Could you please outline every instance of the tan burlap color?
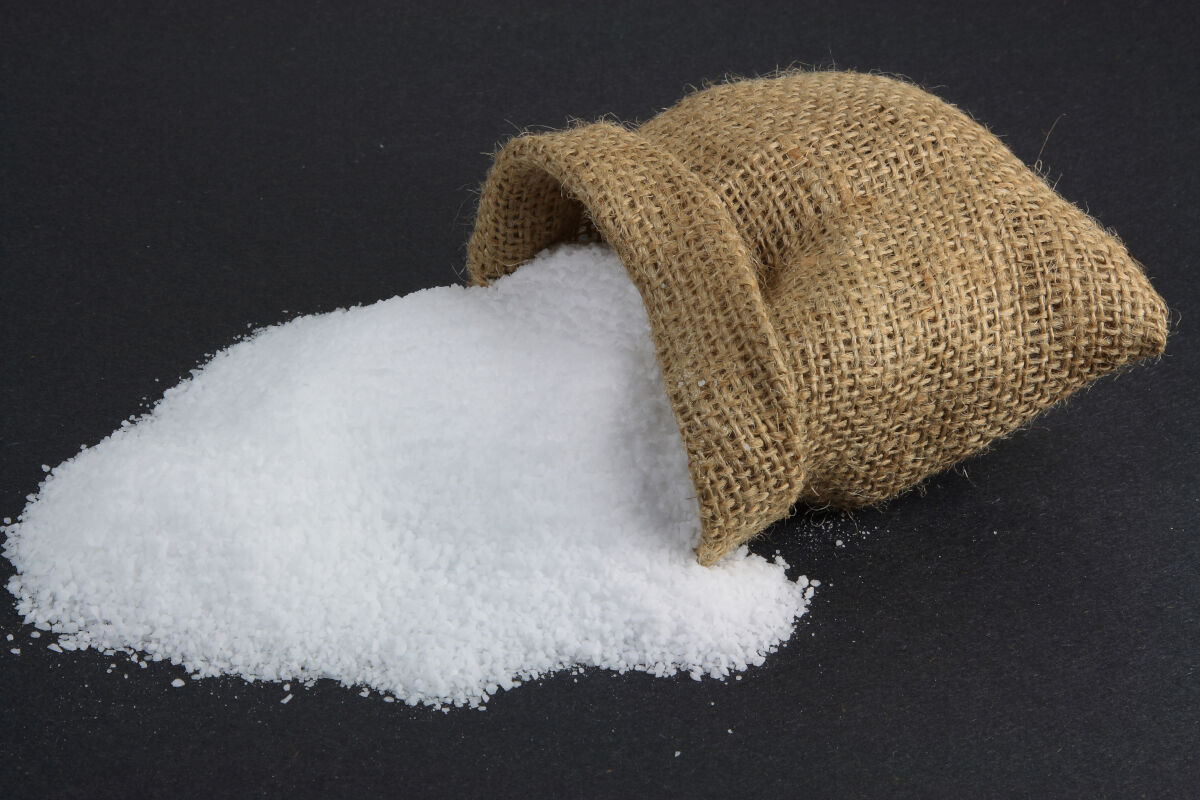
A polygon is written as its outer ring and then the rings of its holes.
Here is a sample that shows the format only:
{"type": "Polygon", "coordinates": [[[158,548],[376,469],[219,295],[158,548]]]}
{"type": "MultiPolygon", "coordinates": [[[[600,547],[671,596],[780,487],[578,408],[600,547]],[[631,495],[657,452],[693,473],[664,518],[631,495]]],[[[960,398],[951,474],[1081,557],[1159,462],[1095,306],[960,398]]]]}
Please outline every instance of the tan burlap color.
{"type": "Polygon", "coordinates": [[[879,503],[980,449],[1099,376],[1161,351],[1167,338],[1166,307],[1120,242],[1047,186],[988,131],[948,104],[911,85],[886,77],[842,72],[810,72],[725,84],[698,91],[635,129],[604,122],[511,139],[498,153],[484,185],[467,257],[471,280],[481,285],[510,272],[549,244],[597,233],[616,250],[642,295],[651,323],[662,374],[685,444],[703,522],[699,561],[708,565],[785,514],[798,501],[847,507],[879,503]]]}

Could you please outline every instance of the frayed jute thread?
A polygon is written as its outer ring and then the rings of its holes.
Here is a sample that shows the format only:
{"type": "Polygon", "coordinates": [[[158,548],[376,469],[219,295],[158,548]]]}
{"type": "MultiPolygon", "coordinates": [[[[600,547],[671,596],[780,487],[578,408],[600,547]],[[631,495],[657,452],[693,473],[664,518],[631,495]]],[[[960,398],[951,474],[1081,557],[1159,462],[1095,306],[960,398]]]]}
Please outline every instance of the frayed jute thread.
{"type": "Polygon", "coordinates": [[[702,520],[699,562],[710,565],[803,501],[816,506],[854,507],[879,504],[981,449],[1093,380],[1164,349],[1168,309],[1118,239],[1061,197],[985,128],[954,107],[909,83],[882,75],[829,71],[792,71],[775,76],[705,86],[639,126],[575,121],[562,131],[518,135],[498,149],[480,196],[466,260],[472,283],[485,284],[510,272],[552,243],[599,236],[618,252],[646,305],[664,382],[682,434],[702,520]]]}

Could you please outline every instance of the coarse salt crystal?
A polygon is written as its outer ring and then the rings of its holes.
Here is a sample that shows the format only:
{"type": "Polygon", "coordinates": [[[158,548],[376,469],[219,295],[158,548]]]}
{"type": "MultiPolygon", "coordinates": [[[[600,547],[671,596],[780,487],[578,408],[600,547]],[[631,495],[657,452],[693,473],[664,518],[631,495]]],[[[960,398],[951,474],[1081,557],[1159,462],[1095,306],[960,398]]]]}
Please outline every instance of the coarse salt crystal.
{"type": "Polygon", "coordinates": [[[566,245],[547,252],[489,287],[445,287],[265,328],[218,354],[147,412],[51,471],[7,535],[4,552],[17,569],[8,585],[28,623],[70,633],[72,647],[148,651],[194,673],[284,681],[322,677],[383,692],[387,702],[477,706],[530,678],[577,667],[723,677],[757,663],[789,636],[818,582],[788,581],[782,559],[768,561],[741,548],[710,569],[697,565],[698,511],[676,422],[662,384],[643,303],[614,253],[603,245],[566,245]]]}

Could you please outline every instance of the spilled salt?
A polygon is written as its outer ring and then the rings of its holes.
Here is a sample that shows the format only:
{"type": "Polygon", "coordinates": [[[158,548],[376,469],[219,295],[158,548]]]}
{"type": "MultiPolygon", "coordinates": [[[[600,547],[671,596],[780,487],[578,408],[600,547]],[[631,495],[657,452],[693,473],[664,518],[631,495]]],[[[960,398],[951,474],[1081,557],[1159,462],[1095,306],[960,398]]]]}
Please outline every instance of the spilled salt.
{"type": "Polygon", "coordinates": [[[498,691],[551,672],[584,667],[723,677],[757,663],[789,636],[813,591],[807,579],[788,580],[782,560],[768,561],[741,548],[711,569],[697,565],[698,513],[681,440],[659,376],[644,307],[615,254],[602,245],[566,245],[547,252],[488,288],[442,287],[354,309],[293,319],[221,351],[144,415],[52,470],[7,534],[4,552],[17,569],[8,586],[25,621],[55,632],[63,647],[118,650],[181,664],[195,676],[231,675],[278,681],[330,679],[412,704],[479,706],[498,691]]]}

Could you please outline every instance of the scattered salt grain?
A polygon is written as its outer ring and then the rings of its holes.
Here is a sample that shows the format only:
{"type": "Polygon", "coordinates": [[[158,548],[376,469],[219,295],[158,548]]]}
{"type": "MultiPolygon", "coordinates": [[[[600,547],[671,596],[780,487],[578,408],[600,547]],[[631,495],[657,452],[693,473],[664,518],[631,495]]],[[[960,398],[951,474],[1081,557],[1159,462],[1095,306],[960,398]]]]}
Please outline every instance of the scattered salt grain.
{"type": "Polygon", "coordinates": [[[17,569],[8,586],[25,621],[58,634],[63,646],[145,652],[202,676],[226,674],[273,681],[327,679],[376,689],[389,702],[479,706],[497,692],[550,672],[585,667],[722,677],[758,664],[790,635],[817,582],[787,580],[782,558],[768,561],[741,548],[710,569],[697,565],[698,511],[681,441],[659,374],[644,307],[615,254],[602,245],[567,245],[548,252],[487,288],[444,287],[263,329],[216,355],[145,414],[52,470],[7,535],[4,553],[17,569]]]}
{"type": "Polygon", "coordinates": [[[52,643],[46,648],[52,651],[59,653],[63,652],[62,648],[56,643],[52,643]]]}
{"type": "Polygon", "coordinates": [[[35,630],[30,633],[30,637],[33,639],[37,639],[41,637],[41,633],[39,631],[35,630]]]}
{"type": "Polygon", "coordinates": [[[6,641],[11,642],[15,639],[14,638],[13,634],[10,633],[6,635],[6,641]]]}
{"type": "Polygon", "coordinates": [[[14,655],[20,655],[21,652],[20,648],[10,648],[10,653],[14,655]]]}
{"type": "Polygon", "coordinates": [[[280,701],[281,704],[285,704],[289,703],[292,699],[293,695],[289,693],[280,701]]]}
{"type": "Polygon", "coordinates": [[[171,686],[175,688],[180,688],[186,685],[186,682],[179,678],[177,678],[171,681],[171,686]]]}

